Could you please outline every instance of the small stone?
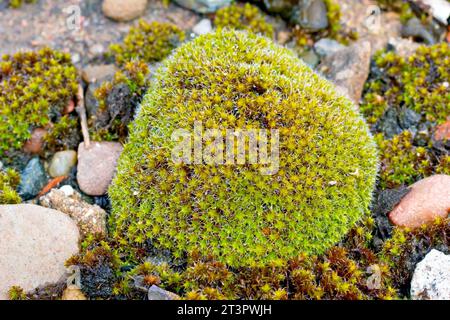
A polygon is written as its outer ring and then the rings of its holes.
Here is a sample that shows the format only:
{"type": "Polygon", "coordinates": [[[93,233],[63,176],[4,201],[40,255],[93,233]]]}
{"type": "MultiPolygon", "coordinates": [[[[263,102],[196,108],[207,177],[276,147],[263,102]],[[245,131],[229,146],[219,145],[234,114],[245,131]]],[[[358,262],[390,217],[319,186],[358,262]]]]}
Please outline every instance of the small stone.
{"type": "Polygon", "coordinates": [[[81,57],[79,53],[73,53],[71,57],[71,60],[73,64],[76,64],[81,61],[81,57]]]}
{"type": "Polygon", "coordinates": [[[450,175],[435,175],[419,181],[410,186],[411,190],[389,214],[389,219],[394,225],[411,228],[416,228],[426,224],[431,223],[437,218],[447,218],[450,208],[450,175]]]}
{"type": "Polygon", "coordinates": [[[109,185],[110,184],[115,173],[117,161],[123,149],[122,145],[120,143],[112,142],[92,142],[88,149],[83,143],[80,144],[78,150],[78,163],[77,180],[81,190],[88,195],[99,196],[106,193],[109,185]]]}
{"type": "Polygon", "coordinates": [[[327,28],[329,24],[327,13],[327,6],[323,0],[299,0],[298,5],[294,10],[291,18],[291,22],[300,26],[305,29],[312,31],[318,31],[327,28]]]}
{"type": "Polygon", "coordinates": [[[8,298],[7,292],[11,286],[19,286],[27,292],[48,284],[58,283],[66,280],[66,273],[65,262],[72,256],[78,253],[79,232],[75,223],[66,215],[58,211],[29,204],[19,204],[17,205],[6,205],[0,206],[0,300],[8,298]]]}
{"type": "Polygon", "coordinates": [[[64,291],[61,299],[64,300],[87,300],[86,296],[83,293],[78,286],[74,285],[69,285],[64,291]]]}
{"type": "Polygon", "coordinates": [[[432,45],[436,43],[436,42],[432,34],[432,33],[429,32],[418,18],[414,17],[414,18],[409,19],[403,27],[401,32],[403,37],[411,37],[415,39],[419,39],[423,40],[426,44],[432,45]]]}
{"type": "Polygon", "coordinates": [[[327,56],[331,54],[333,54],[341,50],[346,48],[347,47],[343,45],[335,40],[327,38],[323,38],[318,41],[314,44],[314,50],[321,56],[327,56]]]}
{"type": "Polygon", "coordinates": [[[197,34],[197,35],[201,35],[209,33],[212,31],[212,24],[210,19],[203,19],[193,27],[193,32],[197,34]]]}
{"type": "Polygon", "coordinates": [[[105,16],[112,19],[120,22],[124,22],[128,21],[133,20],[143,15],[146,9],[147,5],[147,0],[129,0],[125,1],[121,0],[104,0],[102,5],[102,9],[105,16]]]}
{"type": "Polygon", "coordinates": [[[32,131],[30,139],[26,141],[23,148],[24,152],[32,154],[37,154],[41,152],[43,147],[44,142],[44,138],[47,133],[46,129],[41,128],[37,128],[32,131]]]}
{"type": "Polygon", "coordinates": [[[450,255],[447,255],[433,248],[425,257],[422,261],[418,263],[414,272],[411,283],[411,300],[450,300],[450,255]]]}
{"type": "Polygon", "coordinates": [[[200,13],[212,13],[223,7],[230,5],[232,1],[230,0],[174,0],[177,4],[183,7],[194,11],[200,13]]]}
{"type": "Polygon", "coordinates": [[[171,292],[165,290],[155,285],[153,285],[149,288],[148,293],[148,300],[179,300],[179,296],[171,292]]]}
{"type": "Polygon", "coordinates": [[[84,68],[82,72],[82,77],[85,82],[89,84],[93,83],[106,78],[112,78],[116,72],[116,67],[112,64],[104,64],[102,65],[90,65],[84,68]]]}
{"type": "Polygon", "coordinates": [[[60,187],[59,191],[60,189],[64,194],[67,197],[71,197],[74,193],[75,192],[72,186],[68,185],[63,185],[65,186],[60,187]]]}
{"type": "Polygon", "coordinates": [[[327,77],[329,79],[337,85],[343,93],[347,95],[357,104],[359,103],[365,83],[368,77],[370,65],[371,53],[371,45],[369,41],[359,41],[350,46],[324,58],[319,68],[327,77]]]}
{"type": "Polygon", "coordinates": [[[74,100],[70,100],[66,106],[63,111],[64,114],[68,114],[74,111],[75,107],[75,103],[74,100]]]}
{"type": "Polygon", "coordinates": [[[77,159],[77,153],[72,150],[65,150],[67,151],[62,151],[55,153],[51,161],[49,168],[49,172],[50,176],[54,178],[56,177],[65,176],[69,174],[72,168],[76,165],[77,159]]]}
{"type": "Polygon", "coordinates": [[[286,44],[289,40],[291,36],[291,34],[290,32],[285,30],[282,30],[277,33],[277,42],[281,44],[286,44]]]}
{"type": "Polygon", "coordinates": [[[450,141],[450,119],[444,123],[440,125],[437,127],[433,137],[435,141],[442,141],[446,140],[450,141]]]}
{"type": "Polygon", "coordinates": [[[423,3],[429,6],[430,6],[431,12],[434,18],[435,18],[440,22],[445,25],[447,25],[449,20],[450,14],[450,3],[446,0],[422,0],[423,3]]]}
{"type": "Polygon", "coordinates": [[[103,45],[101,43],[97,43],[93,45],[89,48],[89,53],[93,55],[94,56],[99,56],[105,53],[105,49],[103,45]]]}
{"type": "Polygon", "coordinates": [[[308,50],[299,57],[308,65],[312,68],[314,68],[319,62],[319,58],[315,53],[313,50],[308,50]]]}
{"type": "Polygon", "coordinates": [[[21,181],[18,188],[19,195],[25,200],[29,200],[35,197],[40,192],[47,182],[47,178],[45,170],[38,157],[34,157],[28,162],[26,166],[21,173],[21,181]]]}
{"type": "Polygon", "coordinates": [[[68,186],[66,186],[65,190],[52,189],[49,193],[39,199],[41,205],[45,207],[54,209],[66,214],[72,218],[76,222],[83,237],[89,234],[97,234],[106,235],[107,231],[106,224],[106,212],[98,206],[89,204],[82,199],[81,195],[73,190],[69,190],[68,186]]]}

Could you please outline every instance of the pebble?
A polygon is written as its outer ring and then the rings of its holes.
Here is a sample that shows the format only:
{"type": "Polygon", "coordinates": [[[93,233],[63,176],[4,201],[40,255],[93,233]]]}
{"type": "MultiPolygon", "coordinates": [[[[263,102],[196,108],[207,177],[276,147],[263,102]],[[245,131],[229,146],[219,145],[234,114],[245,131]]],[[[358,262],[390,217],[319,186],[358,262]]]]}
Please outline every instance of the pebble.
{"type": "Polygon", "coordinates": [[[165,290],[155,285],[153,285],[149,288],[148,293],[148,300],[177,300],[181,297],[171,292],[165,290]]]}
{"type": "Polygon", "coordinates": [[[40,192],[47,182],[47,178],[45,170],[38,157],[34,157],[28,162],[26,166],[21,173],[21,181],[18,188],[19,195],[25,200],[29,200],[35,197],[40,192]]]}
{"type": "Polygon", "coordinates": [[[436,43],[436,42],[433,36],[425,27],[418,18],[414,17],[414,18],[409,19],[403,27],[401,32],[403,37],[407,37],[418,38],[422,40],[426,43],[430,45],[432,45],[436,43]]]}
{"type": "Polygon", "coordinates": [[[312,68],[314,68],[319,62],[319,58],[316,53],[312,50],[308,50],[299,57],[308,65],[312,68]]]}
{"type": "Polygon", "coordinates": [[[85,148],[84,143],[80,143],[78,150],[78,164],[77,179],[80,189],[85,193],[92,196],[99,196],[106,193],[109,185],[110,184],[115,173],[117,161],[123,149],[122,144],[115,142],[92,142],[89,148],[85,148]]]}
{"type": "Polygon", "coordinates": [[[133,20],[143,15],[146,9],[147,5],[147,0],[129,0],[125,1],[121,0],[104,0],[102,5],[102,9],[105,16],[115,21],[124,22],[133,20]]]}
{"type": "Polygon", "coordinates": [[[79,287],[75,285],[69,285],[64,291],[61,300],[87,300],[86,296],[83,293],[79,287]]]}
{"type": "Polygon", "coordinates": [[[439,141],[443,141],[445,140],[450,141],[450,119],[445,122],[437,127],[435,132],[433,136],[434,140],[439,141]]]}
{"type": "Polygon", "coordinates": [[[79,232],[75,223],[66,215],[58,211],[30,204],[0,205],[0,300],[7,299],[7,292],[11,286],[19,286],[27,292],[44,285],[65,281],[66,273],[65,262],[72,256],[78,253],[79,232]]]}
{"type": "Polygon", "coordinates": [[[50,163],[49,169],[49,173],[51,177],[56,178],[54,177],[64,176],[68,175],[73,167],[76,165],[77,159],[77,153],[72,150],[68,150],[64,151],[56,152],[53,157],[50,163]]]}
{"type": "Polygon", "coordinates": [[[37,154],[41,152],[43,147],[44,142],[44,138],[47,133],[46,129],[41,128],[37,128],[32,131],[30,139],[26,141],[23,148],[24,152],[32,154],[37,154]]]}
{"type": "Polygon", "coordinates": [[[435,175],[421,180],[410,186],[411,190],[389,214],[389,219],[394,225],[411,228],[417,228],[425,224],[432,223],[437,217],[444,218],[448,216],[450,208],[450,175],[435,175]]]}
{"type": "Polygon", "coordinates": [[[369,41],[363,41],[359,41],[350,46],[324,58],[319,67],[319,70],[324,73],[326,77],[339,87],[338,89],[352,99],[357,105],[360,101],[364,86],[369,74],[371,54],[371,45],[369,41]]]}
{"type": "Polygon", "coordinates": [[[112,78],[116,72],[117,71],[116,67],[112,64],[104,64],[102,65],[89,65],[85,67],[82,71],[82,78],[86,83],[90,84],[106,78],[112,78]]]}
{"type": "Polygon", "coordinates": [[[84,201],[79,193],[75,192],[70,186],[65,186],[60,189],[53,189],[44,196],[39,199],[41,205],[45,207],[57,210],[68,215],[76,222],[83,237],[87,236],[89,234],[97,234],[106,235],[107,231],[106,224],[106,213],[103,209],[96,205],[92,205],[84,201]]]}
{"type": "Polygon", "coordinates": [[[312,31],[318,31],[327,28],[329,24],[327,13],[328,13],[326,3],[322,0],[299,0],[297,7],[294,10],[291,17],[291,22],[300,26],[305,29],[312,31]]]}
{"type": "Polygon", "coordinates": [[[425,257],[422,261],[418,263],[414,272],[411,283],[411,299],[416,300],[450,300],[450,255],[447,255],[433,248],[425,257]]]}
{"type": "Polygon", "coordinates": [[[194,11],[200,13],[212,13],[223,7],[230,5],[232,1],[230,0],[174,0],[174,2],[183,7],[194,11]]]}
{"type": "Polygon", "coordinates": [[[197,35],[201,35],[209,33],[212,31],[212,24],[210,19],[203,19],[193,27],[193,32],[197,34],[197,35]]]}
{"type": "Polygon", "coordinates": [[[448,23],[450,15],[450,3],[446,0],[422,0],[423,3],[429,6],[430,6],[433,17],[437,19],[440,22],[445,25],[448,25],[448,23]]]}
{"type": "Polygon", "coordinates": [[[322,38],[314,44],[314,50],[321,56],[327,56],[331,54],[333,54],[347,47],[340,43],[335,40],[327,38],[322,38]]]}
{"type": "Polygon", "coordinates": [[[416,51],[420,46],[420,44],[411,40],[412,39],[408,39],[397,37],[395,38],[390,38],[388,42],[388,46],[392,47],[397,55],[399,55],[405,58],[409,57],[410,56],[416,52],[416,51]]]}

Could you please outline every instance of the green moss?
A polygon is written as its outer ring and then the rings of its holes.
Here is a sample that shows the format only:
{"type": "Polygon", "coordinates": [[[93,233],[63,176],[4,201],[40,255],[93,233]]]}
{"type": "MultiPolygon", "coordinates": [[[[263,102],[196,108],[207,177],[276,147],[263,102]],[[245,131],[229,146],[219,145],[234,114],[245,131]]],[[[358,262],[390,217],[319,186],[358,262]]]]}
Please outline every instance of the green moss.
{"type": "Polygon", "coordinates": [[[391,52],[379,52],[375,58],[375,64],[379,71],[377,74],[373,74],[367,83],[366,93],[364,97],[364,102],[361,108],[369,123],[374,124],[384,113],[389,107],[402,107],[409,108],[422,115],[424,120],[440,123],[444,122],[450,111],[450,87],[449,83],[450,75],[450,46],[446,42],[429,47],[425,46],[421,47],[410,57],[406,59],[391,52]]]}
{"type": "Polygon", "coordinates": [[[433,171],[433,164],[430,156],[426,148],[413,146],[413,139],[410,131],[405,131],[389,140],[384,140],[383,135],[379,133],[376,137],[379,146],[380,152],[381,167],[380,174],[380,185],[382,189],[389,188],[395,188],[404,185],[409,185],[422,178],[430,175],[433,171]]]}
{"type": "Polygon", "coordinates": [[[119,162],[117,175],[109,191],[113,207],[110,223],[114,239],[129,253],[142,248],[147,240],[152,240],[157,247],[171,250],[176,258],[197,248],[202,255],[211,254],[214,258],[230,266],[261,265],[294,257],[301,252],[315,254],[323,252],[342,238],[348,231],[367,211],[375,181],[377,160],[375,144],[366,125],[350,101],[336,92],[333,85],[316,74],[289,51],[276,45],[266,38],[243,32],[228,30],[198,37],[180,48],[163,64],[143,103],[119,162]],[[280,134],[280,148],[279,171],[274,175],[262,175],[260,169],[265,166],[258,164],[236,165],[175,165],[171,159],[171,150],[175,143],[170,136],[177,129],[192,130],[195,121],[202,121],[205,128],[236,129],[278,129],[280,134]]]}
{"type": "Polygon", "coordinates": [[[9,0],[9,3],[10,7],[15,8],[19,8],[21,7],[23,3],[34,3],[37,1],[35,0],[9,0]]]}
{"type": "Polygon", "coordinates": [[[140,20],[138,26],[131,28],[124,40],[122,44],[114,44],[109,47],[112,55],[120,66],[121,65],[134,59],[145,61],[147,63],[156,62],[161,60],[170,54],[172,50],[185,40],[184,32],[175,25],[168,23],[163,23],[154,21],[149,23],[143,20],[140,20]]]}
{"type": "Polygon", "coordinates": [[[99,104],[99,109],[96,114],[90,117],[89,122],[90,134],[93,140],[104,141],[124,141],[128,134],[128,124],[133,117],[136,106],[141,102],[142,98],[148,87],[149,83],[149,69],[146,63],[139,60],[134,60],[123,65],[120,71],[116,73],[113,80],[104,83],[96,90],[94,94],[99,104]],[[125,84],[128,89],[127,97],[114,97],[115,88],[125,84]],[[108,119],[108,123],[103,125],[98,123],[98,119],[102,114],[107,114],[108,119]],[[108,100],[115,100],[116,107],[108,106],[108,100]]]}
{"type": "Polygon", "coordinates": [[[423,226],[419,228],[411,229],[398,227],[394,229],[392,238],[386,241],[380,254],[380,258],[392,269],[392,280],[394,285],[401,290],[404,295],[409,296],[409,286],[416,264],[421,261],[430,250],[434,248],[441,251],[448,253],[450,249],[450,219],[436,219],[434,223],[423,226]]]}
{"type": "Polygon", "coordinates": [[[0,171],[0,205],[5,204],[16,204],[21,203],[21,199],[16,190],[19,184],[20,180],[20,176],[17,172],[12,169],[8,169],[5,171],[0,171]]]}
{"type": "Polygon", "coordinates": [[[27,300],[27,297],[24,291],[21,287],[17,286],[13,286],[9,289],[8,294],[9,300],[27,300]]]}
{"type": "Polygon", "coordinates": [[[39,127],[45,127],[51,135],[53,123],[58,123],[63,116],[64,109],[75,96],[78,89],[77,72],[70,59],[70,55],[46,48],[35,52],[23,52],[4,56],[0,64],[0,156],[20,150],[26,140],[30,138],[32,130],[39,127]]]}
{"type": "Polygon", "coordinates": [[[235,4],[222,8],[217,11],[214,19],[214,23],[218,30],[225,28],[244,30],[258,34],[264,35],[273,39],[274,33],[273,27],[270,23],[266,22],[266,17],[259,9],[259,8],[249,3],[244,4],[235,4]]]}

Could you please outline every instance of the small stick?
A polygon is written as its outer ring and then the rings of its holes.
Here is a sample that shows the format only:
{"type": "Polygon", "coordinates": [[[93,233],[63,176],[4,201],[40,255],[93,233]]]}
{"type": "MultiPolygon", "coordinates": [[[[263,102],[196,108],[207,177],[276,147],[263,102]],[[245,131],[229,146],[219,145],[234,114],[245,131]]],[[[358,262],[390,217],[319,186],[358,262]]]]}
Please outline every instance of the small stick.
{"type": "Polygon", "coordinates": [[[81,126],[83,138],[84,140],[84,146],[89,149],[90,143],[90,139],[88,129],[86,112],[84,100],[84,94],[82,86],[81,87],[81,83],[78,88],[77,99],[77,103],[76,110],[80,119],[81,126]]]}

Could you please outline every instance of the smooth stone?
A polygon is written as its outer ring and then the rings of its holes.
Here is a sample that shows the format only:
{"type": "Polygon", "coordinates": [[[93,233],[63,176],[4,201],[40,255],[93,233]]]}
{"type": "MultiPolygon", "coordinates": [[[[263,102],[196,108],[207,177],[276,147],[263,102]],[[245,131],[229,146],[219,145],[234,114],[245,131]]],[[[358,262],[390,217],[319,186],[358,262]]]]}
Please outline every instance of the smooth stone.
{"type": "Polygon", "coordinates": [[[32,154],[37,154],[41,152],[43,147],[44,142],[44,138],[47,133],[46,129],[41,128],[37,128],[32,131],[30,139],[26,141],[23,147],[24,152],[32,154]]]}
{"type": "Polygon", "coordinates": [[[298,0],[263,0],[264,5],[267,11],[271,13],[274,13],[279,14],[283,17],[287,19],[288,18],[292,15],[293,8],[298,4],[298,0]]]}
{"type": "Polygon", "coordinates": [[[411,282],[411,300],[450,300],[450,255],[447,255],[433,248],[425,257],[422,261],[417,264],[411,282]]]}
{"type": "Polygon", "coordinates": [[[93,83],[106,78],[112,78],[116,72],[117,71],[116,67],[112,64],[105,64],[101,65],[90,65],[84,68],[82,72],[82,77],[85,82],[89,84],[93,83]]]}
{"type": "Polygon", "coordinates": [[[314,68],[319,62],[319,58],[312,49],[302,54],[300,57],[304,62],[312,68],[314,68]]]}
{"type": "Polygon", "coordinates": [[[230,0],[174,0],[174,2],[183,7],[194,11],[200,13],[212,13],[223,7],[230,5],[232,1],[230,0]]]}
{"type": "Polygon", "coordinates": [[[67,176],[70,172],[72,168],[76,165],[77,159],[77,153],[72,150],[65,150],[67,151],[62,151],[55,153],[51,161],[49,168],[49,172],[50,176],[54,178],[62,176],[67,176]]]}
{"type": "Polygon", "coordinates": [[[80,144],[78,150],[78,162],[77,179],[80,189],[86,194],[94,196],[99,196],[105,194],[112,180],[116,170],[117,161],[124,147],[120,143],[112,142],[92,142],[88,149],[83,143],[80,144]]]}
{"type": "Polygon", "coordinates": [[[34,157],[28,162],[26,166],[21,173],[21,181],[18,188],[19,195],[25,200],[29,200],[33,198],[38,195],[47,182],[47,178],[45,170],[38,157],[34,157]]]}
{"type": "Polygon", "coordinates": [[[120,0],[104,0],[102,6],[103,14],[109,18],[120,22],[124,22],[128,21],[133,20],[143,15],[146,9],[147,5],[147,0],[126,0],[128,1],[120,0]]]}
{"type": "Polygon", "coordinates": [[[198,35],[201,35],[209,33],[212,31],[212,24],[210,19],[203,19],[193,27],[192,31],[198,35]]]}
{"type": "Polygon", "coordinates": [[[450,119],[445,122],[437,127],[434,133],[433,138],[437,141],[443,141],[445,140],[450,141],[450,119]]]}
{"type": "Polygon", "coordinates": [[[371,55],[371,45],[369,41],[363,41],[359,41],[350,46],[324,58],[319,67],[319,70],[325,74],[328,79],[338,86],[339,90],[353,100],[357,105],[360,101],[364,86],[369,74],[371,55]]]}
{"type": "Polygon", "coordinates": [[[153,285],[149,288],[148,293],[148,300],[178,300],[179,296],[171,292],[165,290],[155,285],[153,285]]]}
{"type": "Polygon", "coordinates": [[[403,37],[407,37],[418,38],[422,40],[426,43],[430,45],[432,45],[436,43],[436,42],[432,34],[425,27],[418,18],[414,17],[414,18],[409,19],[403,27],[401,32],[403,37]]]}
{"type": "Polygon", "coordinates": [[[318,31],[327,28],[329,24],[328,17],[327,15],[328,11],[326,4],[323,0],[299,0],[298,5],[294,10],[291,18],[291,22],[311,31],[318,31]]]}
{"type": "Polygon", "coordinates": [[[340,43],[335,40],[327,38],[322,38],[314,44],[314,50],[321,56],[327,56],[331,54],[333,54],[347,47],[340,43]]]}
{"type": "Polygon", "coordinates": [[[78,286],[74,285],[69,285],[64,291],[62,296],[61,299],[62,300],[87,300],[86,296],[83,293],[78,286]]]}
{"type": "Polygon", "coordinates": [[[450,208],[450,175],[441,175],[435,175],[421,180],[410,186],[411,190],[389,214],[389,219],[394,225],[411,228],[417,228],[425,224],[431,223],[437,218],[447,218],[450,208]]]}
{"type": "Polygon", "coordinates": [[[434,18],[435,18],[440,22],[445,25],[448,25],[448,23],[450,15],[450,3],[446,0],[422,0],[423,3],[429,6],[430,6],[431,12],[434,18]]]}
{"type": "Polygon", "coordinates": [[[415,53],[420,46],[420,44],[409,39],[396,37],[398,38],[390,38],[388,42],[388,46],[392,47],[397,55],[399,55],[405,58],[407,58],[415,53]]]}
{"type": "Polygon", "coordinates": [[[65,262],[72,256],[78,253],[79,232],[75,222],[66,215],[58,211],[28,204],[20,204],[18,205],[6,205],[0,206],[0,300],[9,298],[7,293],[11,286],[19,286],[27,292],[44,285],[58,283],[66,280],[66,273],[65,262]]]}

